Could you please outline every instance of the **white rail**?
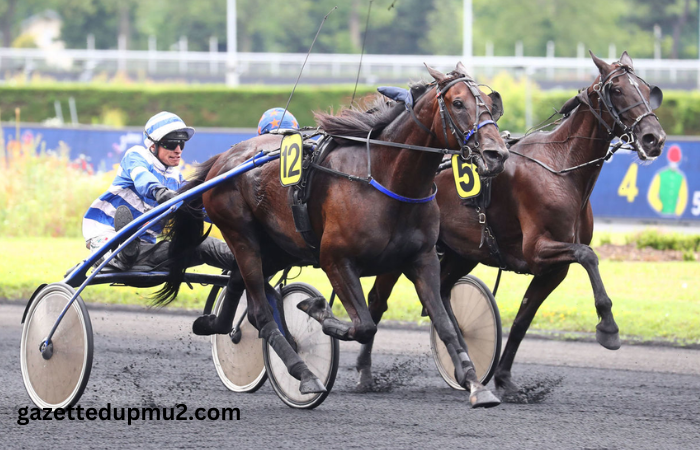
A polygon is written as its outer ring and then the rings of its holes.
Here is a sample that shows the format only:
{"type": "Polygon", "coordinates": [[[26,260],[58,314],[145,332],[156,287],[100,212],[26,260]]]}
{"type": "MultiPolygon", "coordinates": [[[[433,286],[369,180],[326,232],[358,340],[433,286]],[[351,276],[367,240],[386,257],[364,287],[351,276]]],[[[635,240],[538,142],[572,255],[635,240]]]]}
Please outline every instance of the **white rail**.
{"type": "MultiPolygon", "coordinates": [[[[264,77],[287,83],[289,77],[295,78],[306,55],[293,53],[235,53],[230,62],[227,52],[88,50],[77,49],[54,51],[30,49],[0,48],[0,74],[22,72],[29,74],[36,71],[49,73],[75,80],[88,80],[96,73],[113,73],[124,71],[131,75],[153,77],[177,77],[207,81],[222,82],[225,78],[227,66],[232,67],[243,82],[260,82],[264,77]]],[[[476,57],[466,60],[461,56],[413,55],[370,55],[363,56],[361,82],[368,83],[393,79],[405,82],[407,78],[425,77],[424,63],[442,70],[451,70],[460,59],[476,76],[491,75],[503,70],[519,75],[526,75],[538,80],[556,82],[589,80],[598,73],[590,58],[504,56],[476,57]]],[[[683,84],[687,87],[700,87],[700,60],[635,59],[635,69],[651,83],[683,84]]],[[[358,54],[317,54],[310,55],[302,82],[314,83],[321,79],[330,82],[354,82],[360,58],[358,54]]]]}

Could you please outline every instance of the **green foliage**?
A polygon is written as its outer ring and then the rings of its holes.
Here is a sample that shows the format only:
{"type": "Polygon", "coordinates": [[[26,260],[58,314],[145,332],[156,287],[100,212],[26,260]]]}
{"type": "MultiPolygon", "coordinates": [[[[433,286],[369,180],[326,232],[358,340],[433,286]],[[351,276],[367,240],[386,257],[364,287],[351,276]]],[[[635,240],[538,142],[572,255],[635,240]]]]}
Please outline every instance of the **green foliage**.
{"type": "Polygon", "coordinates": [[[0,144],[0,155],[9,153],[8,157],[0,162],[0,236],[64,236],[73,237],[81,235],[82,218],[89,206],[109,185],[114,174],[92,176],[71,167],[68,157],[68,147],[64,144],[54,151],[46,150],[42,144],[39,137],[33,142],[23,144],[21,148],[16,146],[7,150],[0,144]],[[40,150],[37,154],[37,146],[40,150]]]}
{"type": "Polygon", "coordinates": [[[670,233],[662,233],[653,229],[649,229],[630,237],[629,242],[636,244],[638,248],[651,248],[659,250],[673,250],[684,251],[684,259],[687,251],[691,254],[700,250],[700,235],[693,235],[670,233]]]}
{"type": "MultiPolygon", "coordinates": [[[[40,122],[54,116],[54,100],[66,104],[70,96],[75,98],[80,119],[85,123],[133,126],[142,126],[156,111],[167,110],[175,112],[193,126],[212,127],[255,128],[262,111],[286,104],[291,88],[287,86],[244,86],[234,89],[221,86],[163,86],[141,85],[87,85],[53,84],[10,87],[0,85],[0,111],[13,111],[17,107],[21,108],[22,121],[40,122]]],[[[656,111],[668,135],[700,135],[700,92],[668,91],[664,93],[664,104],[656,111]]],[[[313,112],[335,110],[350,103],[354,86],[298,86],[289,108],[303,126],[314,125],[313,112]]],[[[516,133],[525,133],[525,81],[503,73],[485,81],[501,94],[504,102],[505,114],[499,122],[499,128],[516,133]]],[[[575,91],[540,91],[536,85],[530,84],[533,107],[533,121],[535,125],[547,118],[567,100],[575,95],[575,91]]],[[[358,86],[357,98],[375,92],[374,87],[358,86]]]]}

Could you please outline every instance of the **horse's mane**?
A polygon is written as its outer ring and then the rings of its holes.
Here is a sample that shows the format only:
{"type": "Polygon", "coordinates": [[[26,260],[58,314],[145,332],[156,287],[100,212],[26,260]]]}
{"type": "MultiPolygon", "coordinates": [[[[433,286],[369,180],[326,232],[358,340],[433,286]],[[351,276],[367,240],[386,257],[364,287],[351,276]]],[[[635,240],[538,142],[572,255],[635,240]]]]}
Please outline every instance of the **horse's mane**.
{"type": "MultiPolygon", "coordinates": [[[[406,110],[403,103],[391,101],[387,103],[382,95],[375,95],[361,107],[353,107],[342,109],[337,115],[315,112],[314,117],[319,127],[333,135],[343,135],[366,138],[371,129],[374,138],[406,110]]],[[[410,85],[411,94],[416,100],[427,91],[432,84],[422,81],[410,85]]]]}

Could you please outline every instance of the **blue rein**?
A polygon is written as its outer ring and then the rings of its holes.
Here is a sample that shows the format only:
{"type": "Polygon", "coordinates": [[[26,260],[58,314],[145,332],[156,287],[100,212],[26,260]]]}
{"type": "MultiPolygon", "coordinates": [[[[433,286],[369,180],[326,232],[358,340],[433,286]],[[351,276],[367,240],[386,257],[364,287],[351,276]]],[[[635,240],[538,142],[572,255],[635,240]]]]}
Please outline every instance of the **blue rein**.
{"type": "Polygon", "coordinates": [[[493,120],[485,120],[477,125],[475,128],[470,129],[468,133],[465,136],[463,144],[466,145],[470,138],[480,129],[485,126],[489,124],[493,124],[498,129],[499,129],[497,123],[493,120]]]}
{"type": "Polygon", "coordinates": [[[369,184],[379,191],[388,196],[399,201],[407,203],[415,204],[426,203],[431,201],[435,198],[437,191],[437,187],[434,183],[434,192],[430,196],[422,198],[411,198],[402,196],[395,193],[380,184],[372,178],[369,182],[369,184]]]}

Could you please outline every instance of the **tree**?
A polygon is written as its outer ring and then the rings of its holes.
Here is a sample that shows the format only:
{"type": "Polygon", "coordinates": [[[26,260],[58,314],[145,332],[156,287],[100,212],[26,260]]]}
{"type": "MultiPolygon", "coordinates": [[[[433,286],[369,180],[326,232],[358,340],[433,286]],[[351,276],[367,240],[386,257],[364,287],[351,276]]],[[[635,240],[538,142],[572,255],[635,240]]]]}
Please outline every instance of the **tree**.
{"type": "Polygon", "coordinates": [[[691,8],[690,0],[635,0],[636,6],[629,11],[628,19],[637,26],[643,29],[651,31],[655,25],[659,25],[663,33],[670,34],[670,43],[664,46],[664,53],[674,59],[681,57],[695,58],[698,54],[697,41],[698,35],[696,26],[685,26],[689,23],[698,24],[698,7],[691,8]]]}

